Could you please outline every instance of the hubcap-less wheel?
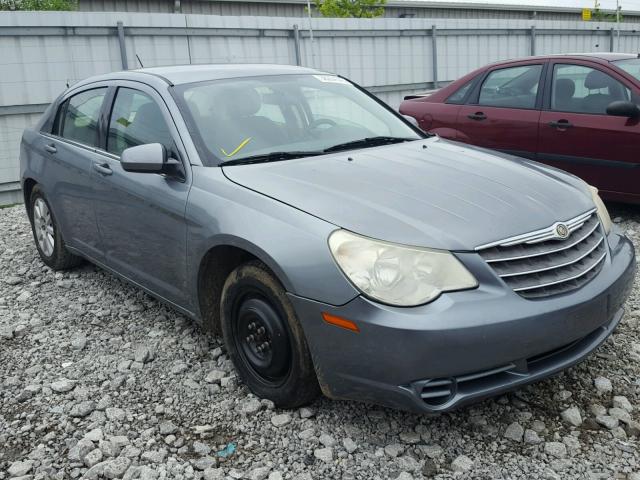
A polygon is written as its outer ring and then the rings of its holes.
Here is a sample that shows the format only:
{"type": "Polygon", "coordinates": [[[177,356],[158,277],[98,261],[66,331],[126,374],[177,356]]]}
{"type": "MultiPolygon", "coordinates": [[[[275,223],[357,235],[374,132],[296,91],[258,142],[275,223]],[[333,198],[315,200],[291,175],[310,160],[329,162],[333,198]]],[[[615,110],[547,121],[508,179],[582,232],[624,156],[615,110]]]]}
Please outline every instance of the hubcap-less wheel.
{"type": "Polygon", "coordinates": [[[291,347],[287,330],[283,322],[277,312],[266,299],[257,294],[250,293],[244,296],[237,304],[235,311],[235,338],[239,353],[250,367],[265,383],[274,384],[282,383],[286,378],[289,372],[291,364],[291,347]]]}
{"type": "Polygon", "coordinates": [[[41,198],[37,198],[34,204],[33,210],[34,226],[39,247],[46,256],[52,256],[55,246],[54,229],[50,211],[45,201],[41,198]]]}

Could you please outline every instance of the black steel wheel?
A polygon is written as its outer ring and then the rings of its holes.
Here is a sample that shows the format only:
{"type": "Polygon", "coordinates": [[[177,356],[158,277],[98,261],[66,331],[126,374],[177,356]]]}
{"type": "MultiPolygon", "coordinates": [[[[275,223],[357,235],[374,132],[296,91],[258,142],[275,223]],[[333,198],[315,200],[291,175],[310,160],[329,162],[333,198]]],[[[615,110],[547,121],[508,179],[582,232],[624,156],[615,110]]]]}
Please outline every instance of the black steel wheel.
{"type": "Polygon", "coordinates": [[[227,279],[223,288],[221,310],[223,336],[230,356],[241,378],[256,395],[272,400],[280,408],[293,408],[307,403],[319,395],[319,388],[305,337],[284,289],[270,271],[261,262],[250,262],[235,269],[227,279]]]}

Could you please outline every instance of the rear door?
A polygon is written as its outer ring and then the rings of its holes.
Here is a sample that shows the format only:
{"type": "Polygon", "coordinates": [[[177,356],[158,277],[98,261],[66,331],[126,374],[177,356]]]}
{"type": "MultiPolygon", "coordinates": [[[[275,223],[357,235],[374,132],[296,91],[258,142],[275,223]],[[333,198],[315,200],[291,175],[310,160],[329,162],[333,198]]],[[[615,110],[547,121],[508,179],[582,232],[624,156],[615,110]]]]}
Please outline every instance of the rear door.
{"type": "Polygon", "coordinates": [[[100,238],[98,233],[93,206],[92,163],[101,156],[95,151],[99,137],[99,120],[101,109],[106,98],[107,87],[98,84],[70,94],[60,103],[51,133],[43,133],[42,142],[45,158],[42,166],[47,196],[66,243],[70,246],[97,260],[101,260],[100,238]]]}
{"type": "Polygon", "coordinates": [[[538,159],[573,173],[606,193],[628,193],[640,195],[640,125],[637,119],[606,115],[606,106],[615,100],[638,101],[638,96],[634,93],[634,87],[623,77],[601,65],[583,61],[557,60],[551,63],[548,92],[544,100],[544,109],[540,118],[540,139],[538,159]]]}
{"type": "Polygon", "coordinates": [[[483,79],[476,85],[466,104],[459,109],[457,119],[457,139],[464,142],[529,158],[535,158],[542,92],[541,82],[546,66],[546,61],[539,61],[494,67],[486,72],[483,79]]]}

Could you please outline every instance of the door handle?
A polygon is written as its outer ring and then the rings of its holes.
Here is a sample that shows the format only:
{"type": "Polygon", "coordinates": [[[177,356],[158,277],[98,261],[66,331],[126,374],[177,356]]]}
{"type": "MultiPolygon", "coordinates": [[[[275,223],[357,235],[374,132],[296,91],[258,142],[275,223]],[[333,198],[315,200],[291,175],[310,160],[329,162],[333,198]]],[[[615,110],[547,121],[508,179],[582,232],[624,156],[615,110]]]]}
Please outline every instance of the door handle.
{"type": "Polygon", "coordinates": [[[44,147],[45,150],[50,153],[55,154],[57,151],[56,145],[52,143],[50,144],[46,144],[44,147]]]}
{"type": "Polygon", "coordinates": [[[469,114],[468,117],[470,119],[480,121],[484,120],[488,117],[482,112],[477,112],[473,114],[469,114]]]}
{"type": "Polygon", "coordinates": [[[555,128],[560,130],[572,127],[573,126],[568,120],[562,119],[561,120],[555,121],[550,121],[548,124],[550,127],[555,128]]]}
{"type": "Polygon", "coordinates": [[[100,164],[94,163],[93,166],[96,171],[103,175],[111,175],[113,172],[109,166],[108,164],[100,164]]]}

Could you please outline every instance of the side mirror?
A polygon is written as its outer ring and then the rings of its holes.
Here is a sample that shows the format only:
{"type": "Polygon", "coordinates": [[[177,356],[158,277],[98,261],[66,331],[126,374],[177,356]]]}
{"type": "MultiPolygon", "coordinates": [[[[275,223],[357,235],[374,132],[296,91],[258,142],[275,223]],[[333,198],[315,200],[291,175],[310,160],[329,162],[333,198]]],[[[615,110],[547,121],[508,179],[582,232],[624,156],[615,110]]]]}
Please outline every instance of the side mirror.
{"type": "Polygon", "coordinates": [[[625,117],[634,118],[640,116],[640,109],[635,103],[628,101],[614,101],[607,106],[606,112],[608,115],[625,117]]]}
{"type": "Polygon", "coordinates": [[[162,172],[167,162],[167,153],[165,147],[161,144],[155,143],[131,147],[126,149],[122,152],[120,161],[123,169],[130,172],[151,173],[158,173],[162,172]]]}

